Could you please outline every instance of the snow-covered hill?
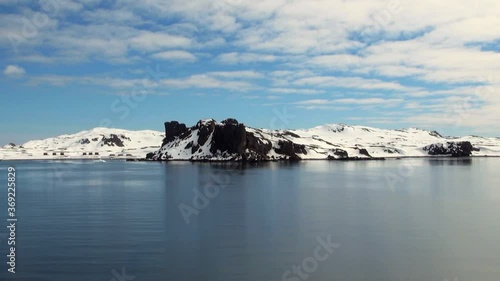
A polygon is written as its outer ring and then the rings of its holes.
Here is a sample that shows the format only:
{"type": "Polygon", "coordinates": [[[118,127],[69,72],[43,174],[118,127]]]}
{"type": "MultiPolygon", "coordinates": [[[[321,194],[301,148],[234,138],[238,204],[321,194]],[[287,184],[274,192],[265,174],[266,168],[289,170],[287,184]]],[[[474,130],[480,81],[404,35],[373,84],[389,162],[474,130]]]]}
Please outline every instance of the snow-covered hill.
{"type": "Polygon", "coordinates": [[[40,140],[33,140],[19,146],[11,144],[4,146],[0,148],[0,159],[86,159],[109,158],[144,158],[146,154],[159,149],[165,134],[161,132],[148,130],[138,131],[131,131],[119,129],[103,128],[94,128],[92,130],[40,140]]]}
{"type": "Polygon", "coordinates": [[[293,159],[362,159],[435,156],[500,156],[500,139],[471,136],[458,138],[454,137],[444,137],[436,132],[412,128],[400,130],[389,130],[360,126],[352,126],[341,124],[329,124],[308,129],[292,130],[277,130],[259,129],[247,127],[233,119],[228,119],[219,123],[212,119],[198,121],[196,125],[190,128],[175,121],[165,123],[166,136],[161,149],[148,155],[148,159],[159,160],[253,160],[293,159]]]}

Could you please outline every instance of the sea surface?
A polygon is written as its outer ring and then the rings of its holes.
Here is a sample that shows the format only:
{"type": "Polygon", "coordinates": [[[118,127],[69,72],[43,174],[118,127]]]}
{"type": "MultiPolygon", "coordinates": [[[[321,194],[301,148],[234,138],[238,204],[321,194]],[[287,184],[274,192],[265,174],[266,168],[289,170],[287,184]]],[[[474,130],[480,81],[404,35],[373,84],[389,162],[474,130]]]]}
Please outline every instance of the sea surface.
{"type": "Polygon", "coordinates": [[[104,281],[181,280],[295,280],[384,281],[500,281],[500,158],[476,158],[471,159],[409,159],[378,161],[315,161],[266,163],[250,165],[177,162],[163,163],[110,161],[104,162],[81,161],[0,161],[0,280],[104,281]],[[16,274],[7,272],[8,237],[7,220],[7,169],[11,165],[16,171],[16,274]]]}

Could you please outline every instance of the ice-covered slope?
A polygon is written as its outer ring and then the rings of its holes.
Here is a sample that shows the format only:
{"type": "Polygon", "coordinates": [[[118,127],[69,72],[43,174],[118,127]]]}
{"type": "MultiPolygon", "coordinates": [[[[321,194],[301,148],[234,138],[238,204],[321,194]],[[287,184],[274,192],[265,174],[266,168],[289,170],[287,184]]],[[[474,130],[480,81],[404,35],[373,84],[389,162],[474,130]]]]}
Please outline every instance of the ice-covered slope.
{"type": "Polygon", "coordinates": [[[103,128],[96,128],[91,130],[68,135],[62,135],[57,137],[40,140],[33,140],[19,146],[7,145],[0,148],[0,159],[77,159],[110,158],[142,158],[149,152],[154,151],[159,149],[165,134],[161,132],[148,130],[138,131],[131,131],[119,129],[103,128]]]}
{"type": "Polygon", "coordinates": [[[175,121],[165,123],[166,136],[161,149],[148,155],[148,159],[161,160],[259,160],[288,159],[361,159],[434,156],[500,156],[500,138],[487,138],[471,136],[459,138],[442,136],[436,132],[412,128],[400,130],[387,130],[361,126],[352,126],[341,124],[329,124],[309,129],[291,130],[275,130],[259,129],[247,127],[233,119],[228,119],[219,123],[212,119],[199,121],[195,126],[189,128],[175,121]]]}

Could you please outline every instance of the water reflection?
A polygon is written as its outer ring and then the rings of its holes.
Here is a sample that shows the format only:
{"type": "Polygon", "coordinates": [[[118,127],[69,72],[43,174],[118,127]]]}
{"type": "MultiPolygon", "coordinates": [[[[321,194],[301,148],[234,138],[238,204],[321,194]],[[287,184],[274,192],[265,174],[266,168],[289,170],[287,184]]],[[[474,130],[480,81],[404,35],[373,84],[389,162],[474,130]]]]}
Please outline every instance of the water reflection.
{"type": "Polygon", "coordinates": [[[431,158],[429,159],[428,160],[429,164],[433,166],[453,165],[468,166],[472,165],[474,160],[470,158],[431,158]]]}
{"type": "MultiPolygon", "coordinates": [[[[319,161],[262,163],[254,164],[177,162],[159,163],[108,162],[95,164],[18,162],[20,209],[19,242],[20,270],[13,280],[111,280],[111,269],[119,271],[123,267],[138,280],[280,280],[284,272],[310,256],[317,245],[316,238],[331,235],[332,241],[342,245],[309,276],[308,280],[384,281],[389,280],[444,280],[456,276],[461,280],[497,280],[500,275],[500,244],[497,237],[500,230],[500,159],[409,159],[367,162],[319,161]],[[62,181],[51,180],[53,167],[67,167],[69,172],[62,181]],[[196,209],[188,225],[178,207],[185,204],[196,209]],[[202,193],[209,202],[203,208],[192,203],[202,193]],[[393,190],[386,177],[388,173],[399,177],[393,190]],[[220,191],[209,196],[205,193],[215,187],[220,191]]],[[[6,221],[5,212],[0,212],[0,220],[6,221]]],[[[1,161],[2,169],[10,163],[1,161]]],[[[0,180],[6,180],[3,173],[0,180]]]]}

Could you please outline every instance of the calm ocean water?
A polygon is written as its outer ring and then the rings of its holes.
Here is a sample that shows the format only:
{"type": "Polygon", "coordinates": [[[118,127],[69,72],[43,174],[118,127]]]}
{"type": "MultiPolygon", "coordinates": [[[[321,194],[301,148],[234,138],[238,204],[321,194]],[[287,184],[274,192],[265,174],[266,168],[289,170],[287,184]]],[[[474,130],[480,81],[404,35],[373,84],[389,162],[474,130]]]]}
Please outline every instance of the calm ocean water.
{"type": "Polygon", "coordinates": [[[467,281],[500,281],[500,158],[478,158],[474,159],[427,159],[345,162],[312,161],[297,163],[270,163],[242,166],[227,164],[189,163],[98,162],[82,161],[50,162],[0,161],[1,203],[0,230],[1,280],[130,280],[260,280],[441,281],[448,280],[467,281]],[[16,275],[7,272],[7,166],[15,166],[17,173],[16,275]]]}

